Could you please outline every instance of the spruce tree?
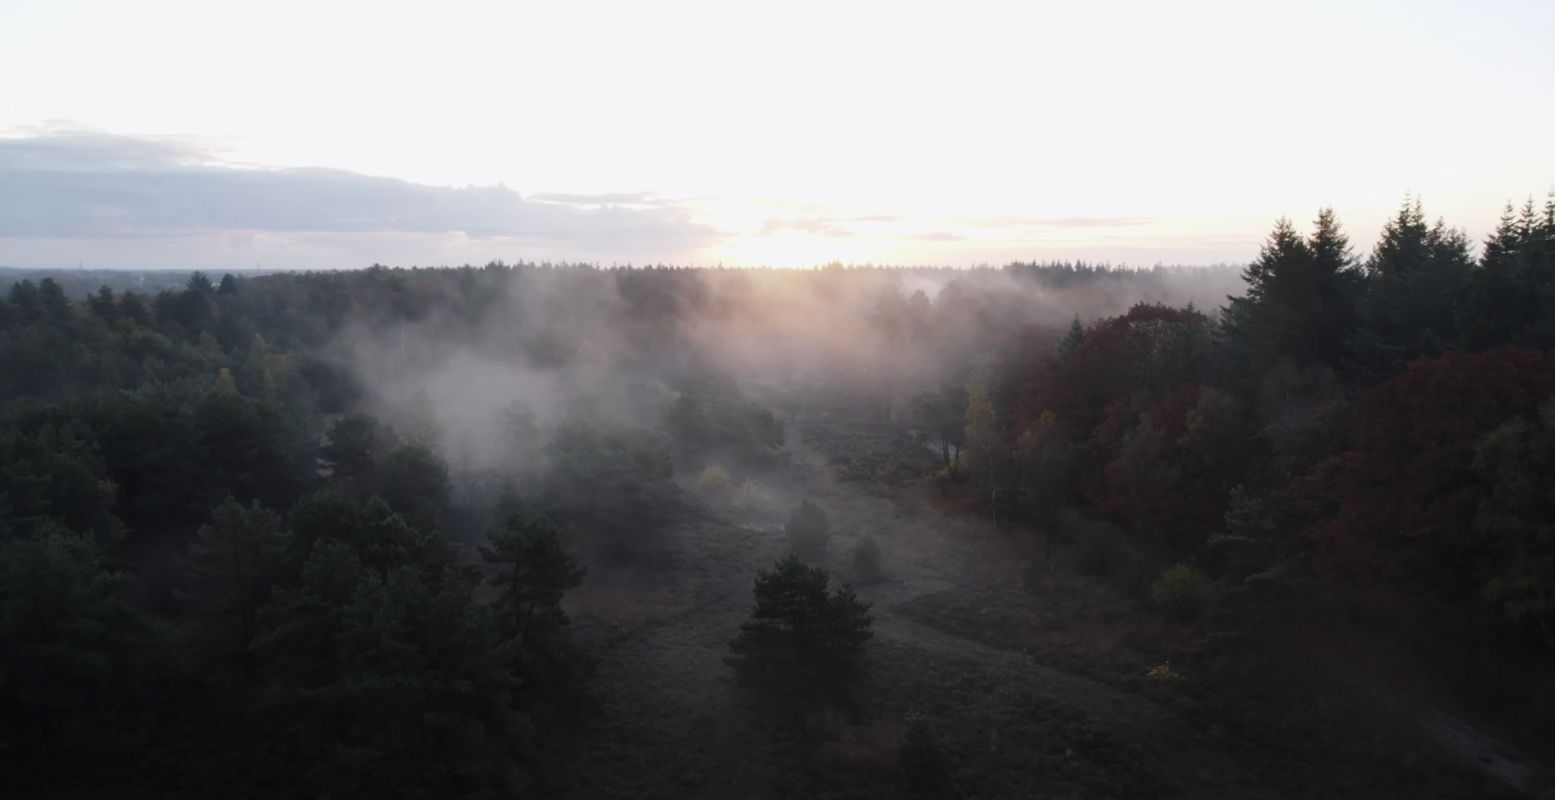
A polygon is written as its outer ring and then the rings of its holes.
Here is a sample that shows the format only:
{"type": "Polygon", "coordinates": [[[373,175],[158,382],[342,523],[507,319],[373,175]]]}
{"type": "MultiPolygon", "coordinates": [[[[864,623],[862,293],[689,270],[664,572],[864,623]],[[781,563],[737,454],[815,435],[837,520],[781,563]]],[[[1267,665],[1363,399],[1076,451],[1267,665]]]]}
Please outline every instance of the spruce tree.
{"type": "Polygon", "coordinates": [[[1382,238],[1366,263],[1367,285],[1360,308],[1360,325],[1353,342],[1358,369],[1366,379],[1378,380],[1391,376],[1418,357],[1434,357],[1454,348],[1462,338],[1465,295],[1474,270],[1466,235],[1438,221],[1434,226],[1427,225],[1420,201],[1407,202],[1383,229],[1382,238]]]}
{"type": "Polygon", "coordinates": [[[1062,340],[1058,343],[1057,352],[1060,360],[1066,362],[1083,341],[1085,334],[1085,330],[1078,315],[1075,315],[1071,325],[1062,340]]]}
{"type": "Polygon", "coordinates": [[[1284,360],[1299,368],[1323,366],[1337,370],[1347,358],[1347,343],[1355,324],[1355,303],[1361,282],[1349,243],[1332,208],[1320,210],[1311,235],[1303,240],[1289,220],[1279,219],[1255,261],[1242,272],[1248,288],[1244,297],[1232,298],[1224,320],[1233,358],[1244,381],[1256,381],[1268,370],[1284,360]]]}

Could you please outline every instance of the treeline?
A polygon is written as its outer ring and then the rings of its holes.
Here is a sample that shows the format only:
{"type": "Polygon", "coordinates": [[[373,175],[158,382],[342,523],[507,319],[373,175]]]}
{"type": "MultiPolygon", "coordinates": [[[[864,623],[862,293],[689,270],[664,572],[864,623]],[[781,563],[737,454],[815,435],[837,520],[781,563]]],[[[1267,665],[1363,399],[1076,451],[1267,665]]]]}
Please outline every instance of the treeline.
{"type": "Polygon", "coordinates": [[[1218,312],[1141,303],[1121,315],[1073,321],[1065,334],[1042,330],[1011,334],[1019,344],[988,351],[965,390],[922,393],[913,406],[919,426],[944,445],[945,467],[982,492],[990,513],[1028,523],[1056,538],[1066,535],[1059,510],[1079,505],[1114,521],[1135,546],[1219,579],[1216,641],[1257,647],[1222,655],[1269,659],[1277,639],[1294,640],[1319,605],[1406,635],[1480,700],[1545,733],[1555,725],[1555,685],[1548,677],[1555,630],[1555,521],[1549,499],[1555,492],[1555,202],[1507,209],[1477,258],[1465,234],[1427,218],[1419,202],[1406,203],[1388,223],[1369,257],[1358,259],[1333,212],[1324,210],[1307,233],[1282,219],[1243,275],[1247,289],[1218,312]]]}

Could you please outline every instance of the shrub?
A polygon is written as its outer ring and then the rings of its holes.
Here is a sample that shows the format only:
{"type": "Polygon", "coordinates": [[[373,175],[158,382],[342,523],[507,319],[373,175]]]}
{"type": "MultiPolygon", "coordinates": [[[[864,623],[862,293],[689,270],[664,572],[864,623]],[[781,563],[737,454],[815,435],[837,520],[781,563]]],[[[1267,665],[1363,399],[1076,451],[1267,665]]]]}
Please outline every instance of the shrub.
{"type": "Polygon", "coordinates": [[[791,514],[784,529],[794,553],[810,560],[818,560],[825,557],[827,544],[831,534],[829,519],[823,510],[809,500],[804,500],[791,514]]]}
{"type": "Polygon", "coordinates": [[[696,488],[700,491],[707,494],[722,494],[728,491],[733,484],[729,474],[722,466],[714,464],[701,471],[696,481],[696,488]]]}
{"type": "Polygon", "coordinates": [[[1174,685],[1184,680],[1183,676],[1171,667],[1169,661],[1149,668],[1145,676],[1146,680],[1161,685],[1174,685]]]}
{"type": "Polygon", "coordinates": [[[853,551],[852,564],[854,572],[861,580],[877,580],[882,576],[881,557],[879,547],[872,537],[865,535],[860,538],[853,551]]]}
{"type": "Polygon", "coordinates": [[[949,751],[930,719],[916,712],[907,716],[898,752],[898,766],[904,787],[912,794],[922,797],[942,797],[949,788],[951,773],[951,760],[949,751]]]}
{"type": "Polygon", "coordinates": [[[1210,598],[1212,585],[1210,579],[1196,566],[1184,562],[1173,566],[1150,586],[1150,598],[1153,605],[1167,614],[1182,620],[1194,620],[1205,610],[1210,598]]]}
{"type": "Polygon", "coordinates": [[[741,483],[735,500],[742,506],[761,506],[768,502],[769,496],[759,483],[752,479],[748,478],[741,483]]]}

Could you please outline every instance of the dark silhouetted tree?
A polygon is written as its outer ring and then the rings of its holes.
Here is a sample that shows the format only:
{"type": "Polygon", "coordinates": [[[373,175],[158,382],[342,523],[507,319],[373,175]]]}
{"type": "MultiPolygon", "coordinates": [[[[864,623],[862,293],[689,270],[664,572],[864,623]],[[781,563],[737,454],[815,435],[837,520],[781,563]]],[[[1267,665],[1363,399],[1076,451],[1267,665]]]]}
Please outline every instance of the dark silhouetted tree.
{"type": "Polygon", "coordinates": [[[793,551],[802,558],[817,562],[825,557],[829,540],[831,536],[831,527],[829,518],[821,508],[810,500],[806,499],[792,511],[784,527],[785,534],[793,551]]]}
{"type": "Polygon", "coordinates": [[[788,691],[831,693],[843,692],[858,675],[863,646],[872,635],[870,608],[846,585],[834,591],[828,591],[829,576],[824,569],[807,565],[791,555],[757,576],[754,589],[755,604],[749,621],[741,625],[741,632],[730,645],[731,655],[727,660],[742,682],[784,693],[788,691]]]}

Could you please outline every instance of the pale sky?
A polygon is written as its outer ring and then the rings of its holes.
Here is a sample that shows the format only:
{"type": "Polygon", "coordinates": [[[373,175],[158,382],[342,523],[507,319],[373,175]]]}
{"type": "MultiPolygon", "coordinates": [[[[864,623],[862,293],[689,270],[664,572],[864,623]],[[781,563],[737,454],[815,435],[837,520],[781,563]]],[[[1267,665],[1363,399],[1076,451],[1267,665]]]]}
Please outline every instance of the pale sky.
{"type": "Polygon", "coordinates": [[[1555,189],[1555,3],[1548,0],[1277,2],[868,3],[596,2],[97,2],[0,0],[0,266],[325,268],[549,259],[599,262],[806,266],[829,262],[967,265],[1071,257],[1133,264],[1245,262],[1278,216],[1306,222],[1324,205],[1336,207],[1362,253],[1407,193],[1422,197],[1428,211],[1482,239],[1504,205],[1555,189]]]}

